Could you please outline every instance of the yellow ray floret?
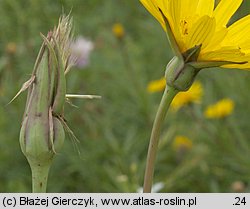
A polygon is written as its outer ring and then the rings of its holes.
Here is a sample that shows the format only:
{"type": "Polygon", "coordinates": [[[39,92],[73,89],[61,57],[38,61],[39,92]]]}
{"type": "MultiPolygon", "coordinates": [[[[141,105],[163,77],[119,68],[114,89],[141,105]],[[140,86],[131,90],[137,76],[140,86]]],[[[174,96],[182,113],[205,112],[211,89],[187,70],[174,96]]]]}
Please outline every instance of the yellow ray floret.
{"type": "Polygon", "coordinates": [[[221,0],[215,8],[215,0],[140,0],[145,7],[160,23],[165,31],[167,30],[163,15],[165,16],[170,26],[171,31],[173,34],[176,42],[181,53],[183,53],[194,46],[201,45],[201,50],[199,55],[197,61],[219,61],[238,62],[242,64],[235,64],[225,65],[221,67],[231,68],[250,69],[250,48],[250,15],[241,19],[229,26],[229,21],[241,4],[243,0],[221,0]]]}

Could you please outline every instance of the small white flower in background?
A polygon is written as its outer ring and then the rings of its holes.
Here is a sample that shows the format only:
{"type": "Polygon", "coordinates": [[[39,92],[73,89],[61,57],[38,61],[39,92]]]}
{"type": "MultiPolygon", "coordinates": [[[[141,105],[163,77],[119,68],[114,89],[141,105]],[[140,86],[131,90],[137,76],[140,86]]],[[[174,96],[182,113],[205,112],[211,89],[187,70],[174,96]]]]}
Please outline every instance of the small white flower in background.
{"type": "MultiPolygon", "coordinates": [[[[157,182],[159,183],[155,183],[152,187],[152,193],[159,193],[164,187],[165,186],[163,182],[157,182]]],[[[137,193],[143,193],[143,188],[141,187],[137,189],[137,193]]]]}
{"type": "Polygon", "coordinates": [[[94,45],[93,42],[81,36],[79,36],[72,42],[71,47],[71,57],[70,59],[71,65],[75,66],[79,68],[83,68],[87,66],[89,64],[89,60],[90,52],[94,49],[94,45]]]}

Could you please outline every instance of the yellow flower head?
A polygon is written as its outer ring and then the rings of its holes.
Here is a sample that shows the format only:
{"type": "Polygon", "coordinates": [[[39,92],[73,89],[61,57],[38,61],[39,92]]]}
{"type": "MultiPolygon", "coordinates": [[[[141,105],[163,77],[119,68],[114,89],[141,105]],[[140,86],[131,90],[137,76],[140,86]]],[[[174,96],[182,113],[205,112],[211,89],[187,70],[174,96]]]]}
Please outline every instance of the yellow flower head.
{"type": "Polygon", "coordinates": [[[162,91],[165,89],[166,85],[166,80],[164,77],[158,80],[154,80],[149,83],[147,87],[147,91],[150,93],[152,93],[162,91]]]}
{"type": "Polygon", "coordinates": [[[233,114],[232,113],[234,109],[234,102],[230,99],[222,99],[216,103],[207,107],[204,113],[205,117],[208,118],[223,118],[231,114],[233,114]]]}
{"type": "Polygon", "coordinates": [[[113,25],[112,30],[113,34],[118,38],[119,38],[119,39],[124,37],[125,33],[125,31],[123,25],[119,23],[117,23],[113,25]]]}
{"type": "Polygon", "coordinates": [[[228,23],[233,14],[234,14],[241,4],[243,0],[221,0],[215,9],[215,0],[140,0],[141,2],[147,9],[161,24],[165,31],[167,30],[166,24],[163,15],[164,15],[168,22],[173,35],[181,53],[185,52],[193,47],[201,45],[200,52],[196,61],[205,62],[211,61],[216,62],[224,61],[229,62],[233,62],[233,64],[228,65],[223,65],[223,67],[245,69],[250,68],[250,63],[247,62],[250,60],[250,15],[243,18],[228,27],[228,23]]]}
{"type": "Polygon", "coordinates": [[[176,136],[174,140],[172,145],[174,150],[178,151],[179,150],[187,150],[191,149],[193,145],[192,141],[188,138],[184,136],[176,136]]]}
{"type": "Polygon", "coordinates": [[[172,102],[171,107],[175,110],[177,110],[183,106],[184,106],[191,103],[199,103],[201,102],[201,98],[203,94],[203,90],[202,85],[199,81],[195,81],[189,90],[185,92],[182,92],[178,93],[172,102]]]}

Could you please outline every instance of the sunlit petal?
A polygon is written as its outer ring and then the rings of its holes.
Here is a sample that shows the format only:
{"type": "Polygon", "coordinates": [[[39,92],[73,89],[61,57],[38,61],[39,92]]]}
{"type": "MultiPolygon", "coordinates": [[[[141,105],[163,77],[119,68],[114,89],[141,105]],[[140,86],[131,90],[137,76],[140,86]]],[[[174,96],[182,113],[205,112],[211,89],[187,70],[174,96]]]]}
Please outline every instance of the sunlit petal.
{"type": "Polygon", "coordinates": [[[165,31],[166,29],[166,27],[163,19],[161,14],[160,13],[158,9],[158,7],[155,1],[147,0],[140,0],[141,2],[144,6],[160,23],[164,29],[165,31]]]}
{"type": "Polygon", "coordinates": [[[212,16],[214,8],[214,0],[199,0],[197,7],[197,14],[199,14],[199,16],[203,16],[205,15],[212,16]]]}
{"type": "Polygon", "coordinates": [[[228,22],[233,15],[239,7],[241,4],[243,0],[221,0],[217,7],[216,8],[214,12],[214,16],[216,19],[216,23],[218,27],[225,26],[226,26],[228,22]]]}
{"type": "Polygon", "coordinates": [[[202,52],[203,53],[210,51],[213,51],[218,49],[221,48],[222,44],[222,42],[225,38],[228,32],[229,31],[225,28],[223,28],[216,33],[214,33],[213,37],[212,37],[207,46],[208,47],[204,46],[202,52]]]}
{"type": "Polygon", "coordinates": [[[202,47],[206,47],[209,43],[214,34],[215,28],[215,19],[208,16],[204,16],[198,20],[193,26],[191,29],[189,34],[188,35],[186,43],[187,44],[187,48],[191,48],[197,45],[203,44],[202,45],[202,47]]]}
{"type": "Polygon", "coordinates": [[[245,41],[247,39],[249,39],[250,29],[250,15],[249,15],[245,17],[236,22],[228,28],[228,34],[227,36],[228,40],[229,40],[235,43],[241,43],[245,41]]]}
{"type": "Polygon", "coordinates": [[[181,19],[187,18],[187,17],[191,16],[196,13],[197,8],[199,1],[200,0],[184,0],[186,1],[181,1],[182,5],[181,3],[181,19]]]}
{"type": "Polygon", "coordinates": [[[245,56],[247,55],[240,50],[240,49],[227,48],[223,48],[215,51],[211,51],[200,55],[199,59],[206,61],[212,60],[215,61],[226,61],[239,62],[243,62],[247,60],[250,60],[250,56],[249,55],[245,56]]]}

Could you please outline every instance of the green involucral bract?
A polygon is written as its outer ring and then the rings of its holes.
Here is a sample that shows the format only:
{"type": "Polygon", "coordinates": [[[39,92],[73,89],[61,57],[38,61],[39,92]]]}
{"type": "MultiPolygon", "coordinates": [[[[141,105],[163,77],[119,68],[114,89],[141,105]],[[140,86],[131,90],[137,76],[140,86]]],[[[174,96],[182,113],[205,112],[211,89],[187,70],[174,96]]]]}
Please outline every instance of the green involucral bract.
{"type": "Polygon", "coordinates": [[[167,85],[179,91],[187,91],[191,86],[196,76],[199,71],[195,68],[188,64],[185,64],[184,61],[175,56],[169,63],[166,68],[165,74],[167,83],[167,85]]]}

